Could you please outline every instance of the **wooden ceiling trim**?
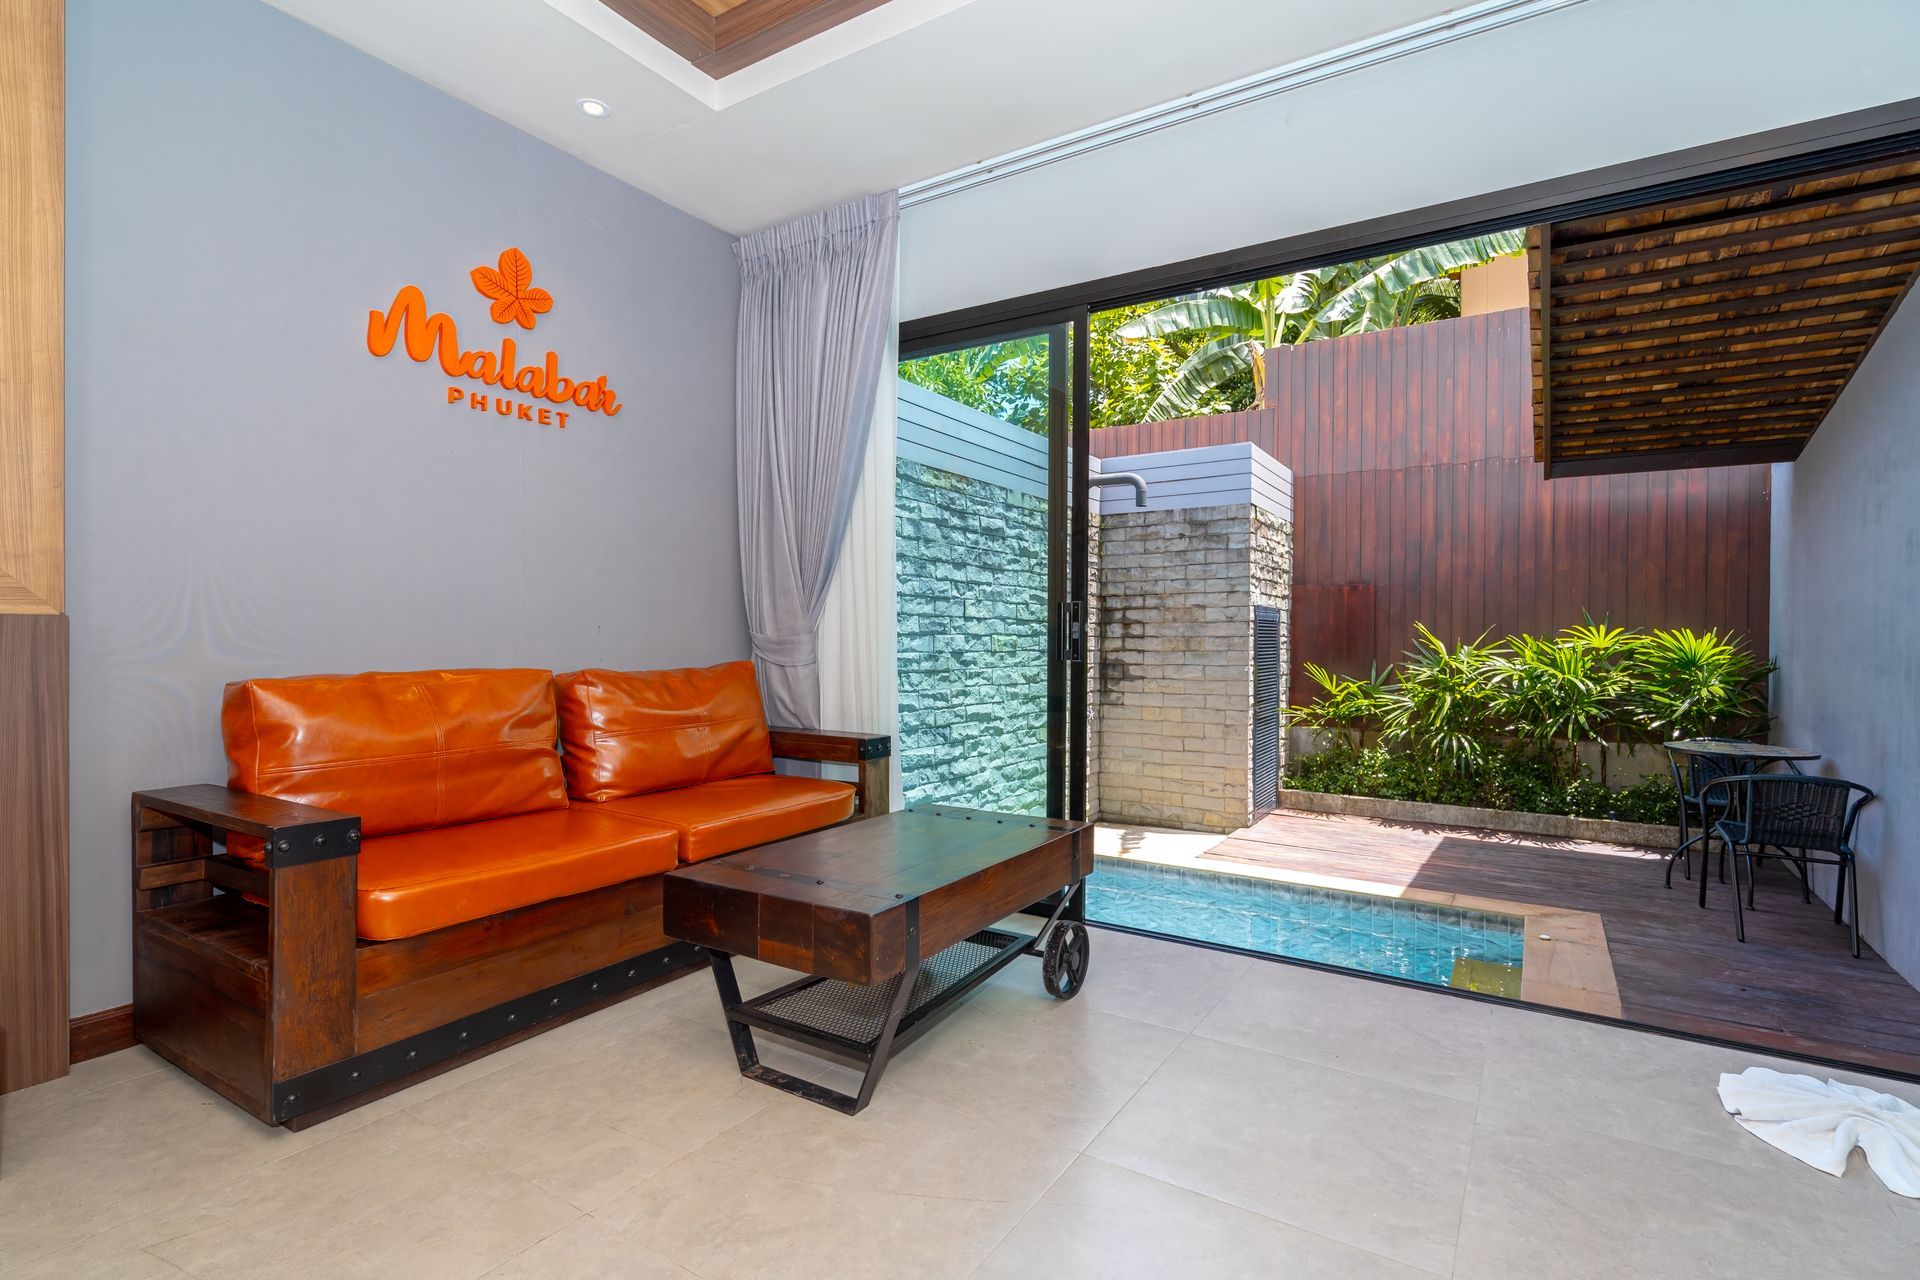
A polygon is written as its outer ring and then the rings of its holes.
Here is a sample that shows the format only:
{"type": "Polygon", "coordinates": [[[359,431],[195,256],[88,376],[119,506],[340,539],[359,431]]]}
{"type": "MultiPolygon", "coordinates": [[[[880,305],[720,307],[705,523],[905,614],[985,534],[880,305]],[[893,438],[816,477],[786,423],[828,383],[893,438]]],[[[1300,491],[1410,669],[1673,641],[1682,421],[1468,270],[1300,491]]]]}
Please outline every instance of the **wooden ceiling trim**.
{"type": "Polygon", "coordinates": [[[690,62],[697,69],[718,80],[880,6],[887,0],[600,0],[605,7],[690,62]]]}
{"type": "Polygon", "coordinates": [[[1657,327],[1633,325],[1625,321],[1558,330],[1557,336],[1563,348],[1579,348],[1590,351],[1620,347],[1645,348],[1671,344],[1683,338],[1688,349],[1707,350],[1715,343],[1735,345],[1743,341],[1771,341],[1871,329],[1877,321],[1874,297],[1823,307],[1802,307],[1698,319],[1692,324],[1667,324],[1657,327]],[[1619,329],[1619,333],[1600,333],[1601,329],[1619,329]]]}
{"type": "Polygon", "coordinates": [[[1832,345],[1790,348],[1774,352],[1738,353],[1731,361],[1723,356],[1708,360],[1694,359],[1694,353],[1651,360],[1621,362],[1612,354],[1578,362],[1555,362],[1556,381],[1564,386],[1575,386],[1596,375],[1620,381],[1691,377],[1720,379],[1770,371],[1788,373],[1839,364],[1850,364],[1864,351],[1865,341],[1832,345]]]}
{"type": "Polygon", "coordinates": [[[713,51],[714,16],[692,0],[600,0],[604,6],[680,56],[694,62],[713,51]]]}
{"type": "Polygon", "coordinates": [[[1567,450],[1561,461],[1576,457],[1596,457],[1609,450],[1650,450],[1795,440],[1803,441],[1811,438],[1817,419],[1812,414],[1795,419],[1759,423],[1745,422],[1714,430],[1697,432],[1649,431],[1634,429],[1594,430],[1556,439],[1556,447],[1567,450]]]}
{"type": "MultiPolygon", "coordinates": [[[[1701,298],[1717,299],[1713,305],[1774,296],[1779,291],[1830,279],[1838,286],[1857,286],[1885,278],[1887,273],[1920,260],[1920,231],[1908,238],[1911,248],[1841,261],[1828,261],[1814,266],[1756,274],[1737,274],[1728,279],[1658,287],[1652,293],[1633,293],[1634,280],[1611,282],[1618,296],[1587,301],[1563,302],[1564,292],[1556,285],[1555,314],[1588,315],[1599,311],[1637,318],[1654,317],[1683,309],[1666,305],[1701,298]],[[1644,303],[1652,309],[1639,310],[1644,303]]],[[[1589,298],[1592,290],[1583,290],[1578,296],[1589,298]]],[[[1568,285],[1568,294],[1577,287],[1568,285]]]]}
{"type": "MultiPolygon", "coordinates": [[[[1749,316],[1769,313],[1769,309],[1783,310],[1791,303],[1807,296],[1805,291],[1794,293],[1798,286],[1811,281],[1775,282],[1768,293],[1739,293],[1693,305],[1612,311],[1595,304],[1584,309],[1603,318],[1584,321],[1587,326],[1611,325],[1636,328],[1650,321],[1694,319],[1704,316],[1749,316]]],[[[1858,287],[1843,291],[1837,287],[1825,292],[1826,298],[1840,297],[1849,302],[1869,294],[1883,296],[1897,292],[1904,283],[1902,278],[1877,275],[1873,278],[1851,282],[1858,287]]],[[[1897,268],[1909,263],[1892,263],[1890,267],[1897,268]]],[[[1556,327],[1557,335],[1566,331],[1556,327]]]]}
{"type": "MultiPolygon", "coordinates": [[[[1720,235],[1672,242],[1629,252],[1606,255],[1604,260],[1612,266],[1621,267],[1681,256],[1739,248],[1749,245],[1775,243],[1783,237],[1777,225],[1766,225],[1720,235]]],[[[1790,238],[1811,237],[1823,233],[1875,226],[1920,216],[1920,188],[1905,192],[1915,197],[1897,203],[1826,216],[1795,226],[1790,238]]],[[[1570,255],[1567,264],[1568,270],[1575,270],[1591,259],[1590,255],[1576,259],[1570,255]]]]}
{"type": "Polygon", "coordinates": [[[1904,175],[1888,180],[1854,187],[1845,191],[1812,193],[1765,205],[1722,208],[1689,218],[1639,224],[1626,229],[1611,228],[1591,232],[1584,238],[1571,227],[1586,224],[1561,223],[1567,239],[1555,243],[1566,252],[1569,264],[1595,257],[1607,257],[1648,247],[1645,242],[1661,236],[1675,237],[1743,221],[1753,221],[1755,228],[1770,229],[1803,221],[1807,216],[1826,216],[1817,211],[1847,212],[1864,202],[1886,197],[1890,205],[1902,195],[1911,195],[1920,185],[1913,177],[1904,175]],[[1833,206],[1848,206],[1836,211],[1833,206]]]}
{"type": "Polygon", "coordinates": [[[1733,402],[1767,396],[1770,391],[1795,392],[1815,388],[1825,390],[1831,384],[1845,381],[1848,365],[1829,367],[1803,377],[1770,378],[1705,386],[1686,385],[1639,389],[1623,392],[1613,383],[1580,388],[1557,388],[1557,402],[1562,411],[1578,408],[1583,402],[1602,403],[1610,406],[1627,405],[1684,405],[1709,402],[1718,408],[1729,407],[1733,402]]]}
{"type": "Polygon", "coordinates": [[[1753,273],[1752,268],[1816,260],[1820,266],[1838,266],[1873,258],[1842,258],[1838,255],[1860,253],[1879,248],[1913,244],[1920,225],[1919,211],[1905,225],[1885,232],[1854,235],[1800,245],[1721,257],[1710,261],[1649,264],[1623,275],[1598,274],[1590,280],[1575,280],[1556,292],[1556,297],[1569,299],[1612,294],[1625,287],[1628,297],[1641,297],[1632,290],[1650,286],[1665,291],[1668,287],[1705,281],[1707,277],[1726,275],[1729,279],[1714,282],[1716,286],[1745,281],[1764,282],[1772,278],[1771,273],[1753,273]]]}
{"type": "Polygon", "coordinates": [[[1631,474],[1709,466],[1761,465],[1793,461],[1803,446],[1803,440],[1755,445],[1728,444],[1701,448],[1681,448],[1643,451],[1625,450],[1601,458],[1569,459],[1554,468],[1556,478],[1575,478],[1602,475],[1631,474]]]}
{"type": "Polygon", "coordinates": [[[1538,227],[1529,235],[1529,282],[1533,304],[1535,451],[1548,476],[1648,469],[1649,464],[1687,466],[1793,456],[1825,417],[1920,272],[1920,148],[1908,153],[1720,192],[1538,227]]]}

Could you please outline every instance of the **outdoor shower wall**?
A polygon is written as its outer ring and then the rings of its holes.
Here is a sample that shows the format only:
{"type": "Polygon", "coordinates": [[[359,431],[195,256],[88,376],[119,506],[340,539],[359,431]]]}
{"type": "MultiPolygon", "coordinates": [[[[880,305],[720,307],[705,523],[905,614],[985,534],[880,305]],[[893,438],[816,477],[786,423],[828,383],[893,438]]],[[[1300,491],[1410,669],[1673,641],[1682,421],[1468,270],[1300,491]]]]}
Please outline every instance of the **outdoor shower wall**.
{"type": "Polygon", "coordinates": [[[1141,472],[1149,484],[1149,510],[1135,510],[1125,488],[1107,488],[1100,497],[1100,561],[1093,592],[1098,604],[1093,693],[1098,710],[1099,748],[1092,761],[1100,816],[1106,821],[1227,832],[1252,821],[1253,609],[1269,605],[1281,611],[1283,639],[1291,603],[1292,543],[1290,476],[1249,445],[1104,459],[1101,470],[1141,472]]]}
{"type": "Polygon", "coordinates": [[[899,384],[896,543],[899,620],[900,743],[897,756],[906,803],[948,803],[1017,812],[1044,812],[1046,801],[1047,670],[1046,473],[1044,439],[902,380],[899,384]]]}

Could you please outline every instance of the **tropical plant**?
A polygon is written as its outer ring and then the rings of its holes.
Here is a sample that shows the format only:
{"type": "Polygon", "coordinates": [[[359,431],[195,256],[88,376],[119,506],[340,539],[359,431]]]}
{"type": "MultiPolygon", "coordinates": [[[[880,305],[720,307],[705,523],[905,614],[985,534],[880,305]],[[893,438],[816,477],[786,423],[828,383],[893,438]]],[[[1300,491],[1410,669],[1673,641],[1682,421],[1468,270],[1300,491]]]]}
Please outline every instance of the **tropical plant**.
{"type": "MultiPolygon", "coordinates": [[[[898,376],[1008,423],[1044,435],[1048,429],[1050,400],[1049,339],[1042,334],[902,360],[898,376]]],[[[1150,302],[1093,314],[1091,318],[1091,425],[1097,428],[1146,421],[1147,412],[1193,350],[1205,340],[1199,333],[1174,334],[1159,342],[1137,342],[1120,339],[1116,331],[1155,308],[1150,302]]],[[[1251,369],[1214,386],[1195,402],[1196,413],[1226,412],[1249,407],[1254,396],[1251,369]]]]}
{"type": "Polygon", "coordinates": [[[1486,676],[1489,663],[1506,655],[1503,647],[1485,645],[1485,636],[1450,647],[1422,623],[1415,623],[1416,643],[1399,665],[1397,682],[1383,693],[1383,739],[1391,744],[1410,744],[1456,771],[1466,771],[1481,762],[1501,728],[1494,691],[1486,676]]]}
{"type": "Polygon", "coordinates": [[[1046,432],[1050,391],[1048,339],[1043,335],[1034,335],[901,361],[898,376],[998,419],[1042,434],[1046,432]]]}
{"type": "Polygon", "coordinates": [[[1317,663],[1304,663],[1303,671],[1322,691],[1312,702],[1290,708],[1291,723],[1319,731],[1357,751],[1361,746],[1366,732],[1379,729],[1385,709],[1386,677],[1376,669],[1363,679],[1337,676],[1317,663]]]}
{"type": "Polygon", "coordinates": [[[1274,346],[1459,316],[1459,270],[1523,250],[1524,230],[1511,230],[1249,282],[1162,303],[1114,329],[1118,338],[1135,343],[1186,338],[1194,343],[1146,409],[1143,422],[1194,415],[1203,402],[1231,380],[1251,375],[1256,406],[1264,401],[1264,352],[1274,346]]]}
{"type": "Polygon", "coordinates": [[[1309,790],[1527,811],[1672,822],[1675,793],[1663,776],[1611,792],[1605,785],[1606,747],[1629,740],[1719,735],[1756,736],[1768,727],[1765,682],[1775,668],[1733,638],[1681,629],[1640,632],[1590,620],[1550,636],[1516,635],[1490,645],[1485,636],[1449,647],[1428,626],[1416,624],[1415,646],[1397,667],[1360,679],[1339,676],[1314,663],[1304,668],[1320,693],[1290,713],[1293,722],[1327,732],[1327,748],[1289,765],[1290,785],[1309,790]],[[1602,779],[1591,779],[1577,752],[1586,741],[1601,745],[1602,779]],[[1380,746],[1365,746],[1365,730],[1380,726],[1380,746]]]}
{"type": "Polygon", "coordinates": [[[1488,674],[1497,711],[1514,737],[1532,745],[1556,765],[1562,777],[1574,777],[1578,770],[1578,746],[1589,741],[1604,748],[1608,738],[1618,741],[1622,707],[1630,677],[1623,659],[1638,641],[1635,632],[1590,621],[1550,637],[1523,635],[1509,637],[1503,653],[1490,658],[1488,674]]]}
{"type": "Polygon", "coordinates": [[[1766,682],[1777,666],[1755,656],[1735,637],[1723,638],[1711,630],[1699,634],[1687,628],[1649,631],[1632,646],[1624,663],[1627,680],[1627,714],[1634,726],[1657,741],[1719,734],[1740,737],[1756,736],[1765,731],[1771,720],[1766,703],[1766,682]]]}

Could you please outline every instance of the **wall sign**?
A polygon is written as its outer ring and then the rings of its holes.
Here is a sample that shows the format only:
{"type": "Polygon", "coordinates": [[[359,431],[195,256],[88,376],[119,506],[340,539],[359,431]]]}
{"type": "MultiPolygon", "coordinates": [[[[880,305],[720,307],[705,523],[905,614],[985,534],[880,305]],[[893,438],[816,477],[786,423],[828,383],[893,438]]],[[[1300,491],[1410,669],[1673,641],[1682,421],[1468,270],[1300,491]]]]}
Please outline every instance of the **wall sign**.
{"type": "MultiPolygon", "coordinates": [[[[444,312],[429,312],[424,295],[417,285],[402,286],[388,311],[369,311],[366,346],[374,357],[386,357],[399,341],[410,359],[423,364],[436,358],[444,374],[526,397],[490,393],[458,383],[447,386],[444,403],[536,424],[566,428],[570,416],[581,409],[615,417],[623,406],[604,374],[588,381],[561,374],[557,353],[548,349],[542,363],[522,365],[515,337],[503,336],[497,349],[461,350],[456,320],[444,312]]],[[[469,273],[475,289],[489,304],[491,321],[530,332],[554,304],[548,291],[534,286],[531,263],[518,247],[502,251],[497,266],[477,266],[469,273]]]]}

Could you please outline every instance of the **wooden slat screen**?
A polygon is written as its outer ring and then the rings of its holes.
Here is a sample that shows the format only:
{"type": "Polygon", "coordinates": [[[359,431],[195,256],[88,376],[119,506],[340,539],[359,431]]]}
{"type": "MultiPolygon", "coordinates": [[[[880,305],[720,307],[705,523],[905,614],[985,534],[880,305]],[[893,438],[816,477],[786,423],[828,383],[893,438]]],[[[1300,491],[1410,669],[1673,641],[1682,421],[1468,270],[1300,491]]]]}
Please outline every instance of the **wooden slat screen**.
{"type": "Polygon", "coordinates": [[[1294,697],[1305,696],[1298,664],[1327,659],[1313,649],[1315,635],[1349,630],[1350,587],[1371,589],[1371,637],[1349,674],[1398,661],[1418,619],[1449,640],[1492,632],[1552,631],[1591,615],[1622,625],[1711,627],[1740,634],[1765,652],[1768,608],[1769,468],[1750,466],[1544,480],[1533,454],[1528,311],[1518,309],[1281,348],[1269,353],[1269,408],[1241,413],[1101,429],[1093,435],[1093,452],[1107,456],[1249,440],[1294,471],[1295,517],[1294,697]]]}

